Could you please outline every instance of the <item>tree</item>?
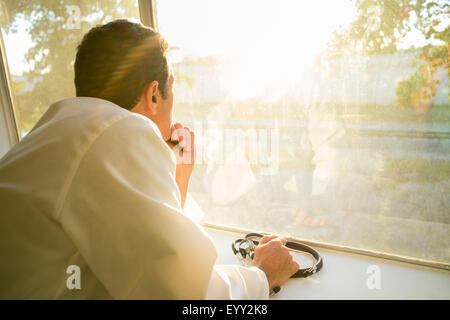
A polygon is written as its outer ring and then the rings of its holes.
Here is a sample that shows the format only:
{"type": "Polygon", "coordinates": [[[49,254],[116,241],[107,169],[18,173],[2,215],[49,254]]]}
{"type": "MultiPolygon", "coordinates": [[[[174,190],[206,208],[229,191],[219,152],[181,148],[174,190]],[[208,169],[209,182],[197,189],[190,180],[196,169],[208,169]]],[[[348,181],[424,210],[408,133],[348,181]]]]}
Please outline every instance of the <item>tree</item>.
{"type": "Polygon", "coordinates": [[[50,1],[42,0],[4,0],[1,9],[1,26],[5,33],[14,33],[20,28],[24,28],[24,21],[30,22],[27,32],[31,36],[32,44],[27,53],[25,58],[31,68],[19,78],[26,78],[27,83],[32,85],[32,89],[24,90],[14,96],[20,114],[22,130],[29,131],[50,104],[58,100],[75,96],[73,66],[77,47],[83,35],[95,25],[105,23],[118,18],[133,18],[138,21],[139,13],[137,1],[121,0],[103,0],[99,1],[85,0],[54,0],[50,1]]]}
{"type": "Polygon", "coordinates": [[[404,51],[415,51],[420,50],[420,56],[411,62],[417,71],[409,78],[397,84],[396,93],[396,104],[401,107],[406,108],[414,107],[420,110],[428,110],[431,106],[430,100],[435,94],[439,81],[434,78],[436,71],[442,67],[448,70],[449,64],[448,57],[449,53],[450,27],[448,16],[450,8],[448,1],[442,0],[349,0],[354,3],[358,11],[358,15],[354,22],[346,29],[342,28],[334,33],[331,43],[331,55],[335,56],[356,54],[369,55],[394,53],[404,51]],[[400,44],[410,32],[420,33],[428,43],[420,48],[412,46],[406,49],[401,49],[400,44]]]}

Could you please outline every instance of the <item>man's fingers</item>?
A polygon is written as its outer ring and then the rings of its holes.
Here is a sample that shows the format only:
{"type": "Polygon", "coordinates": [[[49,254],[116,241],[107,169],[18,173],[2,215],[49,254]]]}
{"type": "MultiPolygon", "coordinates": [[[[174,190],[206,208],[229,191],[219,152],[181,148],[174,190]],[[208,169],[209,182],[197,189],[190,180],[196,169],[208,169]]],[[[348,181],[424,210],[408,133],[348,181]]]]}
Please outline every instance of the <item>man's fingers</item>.
{"type": "Polygon", "coordinates": [[[287,241],[284,237],[275,235],[271,235],[269,236],[265,236],[260,240],[259,244],[261,244],[261,245],[269,242],[273,240],[273,241],[277,241],[281,243],[282,246],[286,245],[287,241]]]}
{"type": "Polygon", "coordinates": [[[287,239],[283,237],[279,237],[278,239],[280,240],[283,246],[285,246],[287,242],[287,239]]]}
{"type": "Polygon", "coordinates": [[[192,134],[189,128],[184,126],[183,131],[184,129],[183,134],[180,135],[179,143],[182,148],[189,152],[191,150],[192,142],[192,134]]]}
{"type": "Polygon", "coordinates": [[[183,127],[180,123],[176,122],[178,123],[174,123],[171,127],[171,140],[174,141],[179,141],[180,138],[178,132],[179,129],[183,129],[183,127]]]}
{"type": "Polygon", "coordinates": [[[271,240],[275,239],[278,236],[274,235],[267,235],[263,237],[262,237],[260,241],[259,242],[260,245],[262,245],[270,241],[271,240]]]}
{"type": "Polygon", "coordinates": [[[293,273],[297,272],[300,268],[300,267],[299,263],[295,260],[293,260],[292,267],[292,271],[293,273]]]}
{"type": "Polygon", "coordinates": [[[194,164],[195,160],[195,144],[194,140],[196,135],[188,128],[177,122],[171,126],[171,136],[170,141],[166,141],[172,149],[174,149],[177,160],[177,164],[183,163],[186,164],[194,164]]]}
{"type": "Polygon", "coordinates": [[[179,123],[175,123],[172,127],[173,128],[171,136],[171,140],[173,141],[177,141],[181,148],[185,148],[190,146],[191,142],[190,143],[192,134],[189,129],[190,128],[184,127],[179,123]]]}

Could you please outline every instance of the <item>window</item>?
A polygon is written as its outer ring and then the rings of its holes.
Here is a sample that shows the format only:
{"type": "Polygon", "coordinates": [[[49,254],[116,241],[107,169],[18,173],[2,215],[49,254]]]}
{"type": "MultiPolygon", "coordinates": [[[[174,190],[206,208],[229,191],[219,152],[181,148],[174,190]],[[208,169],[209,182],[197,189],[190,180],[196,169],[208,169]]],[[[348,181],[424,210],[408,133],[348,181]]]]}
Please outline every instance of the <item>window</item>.
{"type": "Polygon", "coordinates": [[[0,19],[2,36],[6,51],[12,86],[12,91],[19,124],[23,135],[30,131],[39,118],[52,103],[62,99],[75,96],[74,77],[73,66],[75,58],[76,49],[84,34],[95,25],[108,22],[115,19],[125,17],[132,21],[139,22],[139,10],[137,1],[129,0],[102,0],[98,1],[82,0],[75,1],[71,0],[53,1],[38,0],[28,1],[5,0],[0,2],[0,19]]]}
{"type": "Polygon", "coordinates": [[[450,156],[450,113],[448,71],[449,19],[447,1],[383,0],[325,0],[311,1],[227,0],[157,1],[158,27],[171,46],[171,59],[175,72],[175,119],[195,129],[197,139],[197,164],[191,184],[191,194],[204,210],[206,222],[289,235],[313,241],[384,253],[449,266],[450,260],[450,156]]]}

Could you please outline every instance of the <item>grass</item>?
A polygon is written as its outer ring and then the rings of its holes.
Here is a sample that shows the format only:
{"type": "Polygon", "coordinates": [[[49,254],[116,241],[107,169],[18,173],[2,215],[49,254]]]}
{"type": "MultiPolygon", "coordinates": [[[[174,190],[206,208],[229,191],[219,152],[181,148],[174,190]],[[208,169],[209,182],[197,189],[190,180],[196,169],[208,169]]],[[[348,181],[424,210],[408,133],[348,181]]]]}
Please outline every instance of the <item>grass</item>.
{"type": "Polygon", "coordinates": [[[435,160],[413,159],[392,159],[387,161],[386,169],[396,176],[398,178],[402,180],[409,180],[413,179],[419,182],[433,182],[445,180],[450,180],[450,161],[444,160],[435,160]]]}

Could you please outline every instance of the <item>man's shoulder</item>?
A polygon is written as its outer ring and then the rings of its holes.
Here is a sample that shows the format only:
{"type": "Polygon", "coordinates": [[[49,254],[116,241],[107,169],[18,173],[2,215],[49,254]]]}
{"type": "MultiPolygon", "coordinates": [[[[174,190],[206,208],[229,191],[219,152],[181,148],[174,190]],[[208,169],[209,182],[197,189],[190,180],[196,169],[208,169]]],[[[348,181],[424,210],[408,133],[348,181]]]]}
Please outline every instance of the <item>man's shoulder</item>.
{"type": "Polygon", "coordinates": [[[148,131],[148,133],[160,136],[159,129],[150,119],[123,108],[109,101],[97,98],[87,97],[77,97],[58,101],[52,104],[33,129],[32,131],[37,131],[41,130],[45,127],[52,127],[56,129],[62,134],[65,130],[70,135],[78,133],[82,135],[91,134],[95,135],[107,128],[114,127],[110,130],[119,130],[128,132],[127,136],[131,135],[134,131],[148,131]]]}
{"type": "Polygon", "coordinates": [[[172,153],[162,137],[159,129],[156,124],[145,116],[135,113],[120,107],[108,101],[95,98],[80,98],[65,100],[60,102],[63,106],[62,115],[70,119],[68,126],[74,126],[72,133],[77,136],[82,135],[86,137],[83,139],[89,146],[86,150],[95,153],[99,151],[106,154],[118,152],[121,154],[145,153],[152,153],[155,158],[158,155],[171,157],[172,153]]]}
{"type": "Polygon", "coordinates": [[[51,105],[35,126],[19,144],[17,152],[28,153],[29,150],[36,150],[37,144],[45,142],[47,153],[51,151],[53,157],[60,159],[70,154],[83,154],[89,151],[100,149],[104,152],[109,149],[111,153],[117,152],[126,153],[133,149],[140,149],[144,147],[154,152],[158,149],[166,154],[166,145],[162,139],[159,129],[150,119],[120,107],[113,103],[102,99],[86,97],[78,97],[58,101],[51,105]]]}

